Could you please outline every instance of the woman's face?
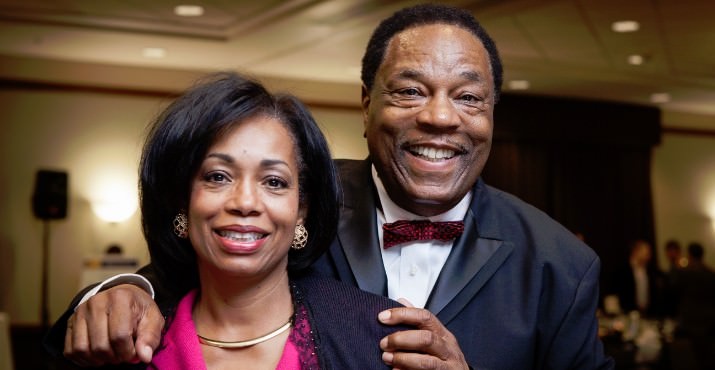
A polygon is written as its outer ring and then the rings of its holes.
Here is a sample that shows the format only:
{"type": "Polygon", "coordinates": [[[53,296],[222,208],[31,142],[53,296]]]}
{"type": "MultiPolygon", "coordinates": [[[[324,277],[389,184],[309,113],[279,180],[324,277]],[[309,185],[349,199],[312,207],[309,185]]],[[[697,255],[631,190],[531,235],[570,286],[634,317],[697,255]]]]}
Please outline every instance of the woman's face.
{"type": "Polygon", "coordinates": [[[303,214],[299,204],[299,176],[293,141],[286,127],[273,117],[260,116],[250,118],[237,124],[210,147],[193,181],[188,213],[189,221],[189,238],[197,254],[200,272],[202,277],[208,272],[237,277],[262,280],[271,276],[280,276],[286,273],[287,257],[294,234],[295,225],[303,222],[303,214]]]}

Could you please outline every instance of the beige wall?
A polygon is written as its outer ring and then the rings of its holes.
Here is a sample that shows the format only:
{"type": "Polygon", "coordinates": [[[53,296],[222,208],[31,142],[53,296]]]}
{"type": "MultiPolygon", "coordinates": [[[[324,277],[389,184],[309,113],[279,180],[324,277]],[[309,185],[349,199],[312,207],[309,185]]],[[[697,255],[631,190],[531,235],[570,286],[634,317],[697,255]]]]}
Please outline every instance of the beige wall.
{"type": "Polygon", "coordinates": [[[0,224],[5,225],[0,231],[3,249],[10,247],[12,251],[11,261],[2,261],[3,267],[13,270],[8,284],[3,281],[3,286],[12,286],[5,301],[13,323],[38,323],[40,318],[41,286],[41,259],[43,223],[32,215],[31,202],[35,172],[39,169],[53,169],[67,171],[69,175],[68,204],[68,219],[49,222],[49,248],[50,264],[49,286],[50,320],[56,318],[78,287],[81,268],[84,257],[100,253],[110,241],[121,241],[128,255],[147,260],[136,214],[124,224],[106,225],[94,217],[90,209],[90,200],[97,183],[123,182],[125,187],[136,194],[136,163],[144,125],[157,111],[159,101],[155,99],[77,92],[59,92],[35,90],[19,91],[2,90],[0,94],[0,111],[2,115],[0,170],[0,224]]]}
{"type": "MultiPolygon", "coordinates": [[[[148,260],[139,226],[139,216],[137,212],[128,221],[112,225],[101,221],[92,213],[90,205],[97,189],[106,188],[119,184],[135,192],[137,161],[145,126],[167,101],[158,98],[75,91],[32,90],[0,90],[0,226],[0,310],[9,311],[13,324],[36,324],[40,322],[41,255],[43,224],[33,216],[30,204],[36,170],[43,168],[65,170],[69,172],[69,214],[66,220],[50,221],[50,320],[56,319],[79,287],[83,258],[99,255],[108,244],[119,241],[125,248],[126,254],[138,258],[143,263],[148,260]]],[[[658,251],[667,238],[676,238],[685,243],[696,239],[705,244],[707,261],[715,267],[715,136],[667,135],[654,151],[653,172],[658,251]]],[[[365,158],[367,152],[362,134],[362,118],[359,110],[314,108],[314,113],[330,141],[334,156],[344,158],[365,158]]]]}
{"type": "Polygon", "coordinates": [[[663,248],[666,241],[670,239],[679,240],[685,253],[687,244],[694,241],[702,243],[705,248],[705,260],[710,266],[715,268],[715,136],[679,134],[666,134],[663,137],[661,144],[655,148],[653,156],[652,178],[658,257],[662,268],[666,267],[663,248]]]}

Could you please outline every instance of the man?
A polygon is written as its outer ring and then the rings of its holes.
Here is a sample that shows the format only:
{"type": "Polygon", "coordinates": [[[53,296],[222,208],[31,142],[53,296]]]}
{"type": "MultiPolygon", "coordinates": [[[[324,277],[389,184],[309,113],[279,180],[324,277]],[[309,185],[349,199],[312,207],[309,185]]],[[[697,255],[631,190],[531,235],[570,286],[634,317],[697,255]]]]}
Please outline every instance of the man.
{"type": "MultiPolygon", "coordinates": [[[[614,367],[597,338],[596,311],[600,262],[593,251],[548,216],[516,198],[485,185],[479,178],[491,148],[494,108],[501,88],[502,68],[494,42],[468,12],[440,5],[420,5],[399,11],[381,23],[372,36],[363,59],[362,105],[369,158],[364,161],[338,160],[345,196],[338,235],[329,252],[315,264],[313,273],[336,278],[415,306],[381,312],[379,319],[386,324],[412,324],[419,329],[399,332],[382,339],[383,361],[399,369],[597,369],[614,367]],[[397,220],[459,221],[446,226],[447,231],[462,231],[461,235],[442,235],[442,226],[427,226],[427,231],[414,230],[397,220]],[[433,235],[437,240],[407,241],[407,235],[433,235]]],[[[120,286],[101,292],[79,307],[68,324],[66,354],[80,363],[98,364],[140,356],[144,361],[157,344],[163,322],[149,295],[135,286],[120,286]]],[[[55,329],[64,335],[61,323],[55,329]]]]}
{"type": "Polygon", "coordinates": [[[675,342],[682,350],[674,356],[683,356],[683,353],[690,353],[700,369],[715,369],[715,272],[703,261],[705,249],[699,242],[692,242],[687,245],[688,264],[676,272],[676,293],[679,298],[676,317],[678,325],[676,333],[675,342]]]}
{"type": "Polygon", "coordinates": [[[652,243],[642,239],[637,239],[630,242],[628,260],[623,262],[613,273],[610,290],[618,297],[620,306],[623,312],[639,311],[643,315],[651,317],[661,317],[663,313],[663,295],[666,284],[665,277],[652,260],[653,252],[652,243]]]}
{"type": "Polygon", "coordinates": [[[678,303],[678,298],[675,289],[676,278],[678,272],[682,267],[682,261],[683,257],[681,256],[682,250],[680,243],[674,239],[669,239],[666,243],[664,248],[668,266],[664,274],[665,284],[665,288],[663,294],[663,312],[666,317],[674,318],[676,314],[678,303]]]}
{"type": "Polygon", "coordinates": [[[667,272],[670,274],[674,274],[678,269],[682,267],[681,246],[679,242],[675,238],[667,241],[664,248],[665,250],[665,255],[668,262],[668,267],[667,272]]]}

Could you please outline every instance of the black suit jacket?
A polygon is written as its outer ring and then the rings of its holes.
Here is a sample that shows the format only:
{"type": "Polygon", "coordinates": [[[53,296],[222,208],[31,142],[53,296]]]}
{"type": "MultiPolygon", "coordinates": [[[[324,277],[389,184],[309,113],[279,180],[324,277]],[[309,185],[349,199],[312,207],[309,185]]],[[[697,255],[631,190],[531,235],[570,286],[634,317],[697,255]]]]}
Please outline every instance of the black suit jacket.
{"type": "Polygon", "coordinates": [[[679,325],[679,329],[686,335],[701,335],[706,337],[713,343],[715,343],[715,272],[704,265],[696,263],[697,264],[678,270],[675,275],[675,287],[679,304],[677,308],[677,317],[679,325]]]}
{"type": "MultiPolygon", "coordinates": [[[[455,242],[426,305],[457,338],[469,364],[476,369],[613,369],[613,361],[605,355],[597,333],[598,324],[595,313],[598,302],[598,286],[600,262],[595,253],[570,232],[542,212],[512,196],[485,185],[480,179],[473,189],[473,198],[465,219],[465,232],[455,242]]],[[[387,295],[387,280],[380,253],[376,228],[376,209],[378,200],[372,179],[369,161],[337,160],[344,193],[338,236],[328,251],[314,266],[315,274],[334,277],[376,294],[387,295]]]]}

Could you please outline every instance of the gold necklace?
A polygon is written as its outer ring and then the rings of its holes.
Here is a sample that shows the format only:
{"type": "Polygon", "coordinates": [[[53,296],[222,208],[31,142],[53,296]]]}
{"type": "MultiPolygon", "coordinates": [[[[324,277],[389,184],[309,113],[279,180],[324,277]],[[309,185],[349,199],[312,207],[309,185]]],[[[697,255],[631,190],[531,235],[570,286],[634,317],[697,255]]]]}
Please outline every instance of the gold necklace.
{"type": "Polygon", "coordinates": [[[266,341],[284,332],[292,326],[292,319],[288,319],[290,320],[277,329],[260,337],[243,341],[221,341],[207,338],[202,336],[197,333],[198,338],[200,343],[206,345],[221,348],[229,349],[246,348],[266,341]]]}

